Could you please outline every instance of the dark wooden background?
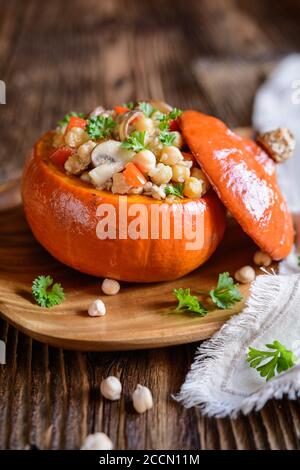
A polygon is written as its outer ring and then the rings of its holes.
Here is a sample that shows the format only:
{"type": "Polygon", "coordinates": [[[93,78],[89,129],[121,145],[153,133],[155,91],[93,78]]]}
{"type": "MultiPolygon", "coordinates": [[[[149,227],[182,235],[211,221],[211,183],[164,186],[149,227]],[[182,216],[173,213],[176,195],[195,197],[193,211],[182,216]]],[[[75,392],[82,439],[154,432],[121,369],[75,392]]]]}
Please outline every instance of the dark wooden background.
{"type": "MultiPolygon", "coordinates": [[[[133,99],[152,97],[163,98],[180,107],[191,107],[215,114],[234,126],[250,125],[251,103],[256,89],[268,72],[283,55],[300,49],[300,5],[298,1],[171,0],[137,1],[131,0],[71,0],[42,2],[38,0],[0,0],[0,78],[7,84],[7,105],[0,105],[0,180],[12,178],[18,174],[28,149],[40,133],[52,127],[70,109],[87,111],[97,104],[111,105],[133,99]]],[[[7,365],[0,366],[0,448],[20,449],[30,442],[40,448],[65,449],[79,448],[87,433],[101,430],[109,434],[117,449],[291,449],[300,447],[300,402],[272,401],[260,412],[236,420],[203,418],[197,409],[186,410],[171,400],[171,393],[177,392],[193,359],[196,344],[158,350],[118,353],[78,353],[49,348],[19,333],[0,320],[0,337],[7,342],[7,365]],[[155,402],[154,410],[142,416],[133,412],[130,402],[130,394],[137,382],[148,385],[153,391],[155,402]],[[125,393],[120,402],[109,403],[100,397],[99,388],[100,380],[109,374],[118,375],[123,383],[125,393]]]]}

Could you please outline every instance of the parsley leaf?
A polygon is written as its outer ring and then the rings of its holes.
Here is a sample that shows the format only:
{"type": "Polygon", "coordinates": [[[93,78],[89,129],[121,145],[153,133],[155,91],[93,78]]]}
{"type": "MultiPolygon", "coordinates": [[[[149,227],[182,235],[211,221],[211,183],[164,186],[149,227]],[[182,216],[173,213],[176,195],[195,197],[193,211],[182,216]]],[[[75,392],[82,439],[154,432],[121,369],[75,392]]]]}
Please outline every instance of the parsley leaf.
{"type": "Polygon", "coordinates": [[[129,150],[133,150],[135,152],[139,152],[145,149],[146,147],[145,143],[145,139],[146,131],[141,132],[139,131],[133,131],[126,141],[123,141],[121,145],[124,148],[129,150]]]}
{"type": "Polygon", "coordinates": [[[71,112],[65,115],[62,120],[59,120],[57,124],[59,125],[57,126],[63,127],[67,125],[68,125],[69,122],[71,117],[78,117],[83,118],[85,117],[84,113],[78,113],[74,111],[71,111],[71,112]]]}
{"type": "Polygon", "coordinates": [[[87,124],[86,129],[88,133],[91,138],[96,140],[102,138],[108,137],[111,135],[112,129],[116,126],[116,122],[109,116],[106,116],[100,115],[95,117],[89,118],[87,124]]]}
{"type": "Polygon", "coordinates": [[[167,114],[159,112],[157,112],[155,116],[156,120],[159,121],[159,125],[158,126],[160,130],[164,131],[168,131],[169,130],[169,126],[170,120],[169,122],[169,117],[167,114]]]}
{"type": "Polygon", "coordinates": [[[172,132],[164,131],[160,133],[159,137],[159,141],[165,146],[171,146],[173,143],[176,137],[176,136],[175,132],[172,132]]]}
{"type": "Polygon", "coordinates": [[[247,361],[249,363],[250,367],[254,368],[259,372],[261,377],[265,377],[267,381],[274,377],[276,373],[279,374],[284,371],[292,367],[296,364],[296,359],[292,351],[287,350],[286,347],[276,340],[271,344],[267,344],[265,345],[268,349],[273,351],[263,351],[250,347],[248,352],[247,361]]]}
{"type": "Polygon", "coordinates": [[[122,106],[126,107],[131,110],[135,109],[134,108],[134,102],[126,102],[128,103],[123,103],[122,106]]]}
{"type": "Polygon", "coordinates": [[[171,112],[169,114],[169,116],[168,114],[170,120],[175,120],[182,114],[182,110],[181,110],[177,108],[173,108],[171,112]]]}
{"type": "Polygon", "coordinates": [[[298,266],[300,266],[300,256],[298,256],[298,266]]]}
{"type": "Polygon", "coordinates": [[[190,290],[189,288],[185,289],[180,288],[178,289],[174,289],[174,291],[173,292],[178,301],[178,306],[177,304],[176,310],[187,310],[191,312],[199,314],[200,316],[204,316],[208,313],[204,306],[200,303],[197,297],[190,294],[190,290]]]}
{"type": "Polygon", "coordinates": [[[139,102],[139,109],[143,112],[146,117],[151,117],[156,110],[150,103],[146,102],[139,102]]]}
{"type": "Polygon", "coordinates": [[[36,303],[42,307],[46,307],[49,308],[59,304],[64,300],[64,291],[61,284],[57,283],[53,284],[53,279],[49,276],[40,275],[33,281],[32,288],[32,293],[35,299],[36,303]]]}
{"type": "Polygon", "coordinates": [[[184,184],[182,183],[178,183],[176,184],[167,184],[164,189],[166,195],[172,195],[176,196],[180,198],[184,198],[183,192],[184,184]]]}
{"type": "Polygon", "coordinates": [[[212,300],[217,306],[218,308],[223,309],[229,308],[233,306],[237,302],[242,301],[242,296],[239,290],[238,285],[234,283],[233,279],[230,276],[228,272],[224,272],[219,275],[218,283],[215,289],[211,290],[209,293],[212,300]]]}

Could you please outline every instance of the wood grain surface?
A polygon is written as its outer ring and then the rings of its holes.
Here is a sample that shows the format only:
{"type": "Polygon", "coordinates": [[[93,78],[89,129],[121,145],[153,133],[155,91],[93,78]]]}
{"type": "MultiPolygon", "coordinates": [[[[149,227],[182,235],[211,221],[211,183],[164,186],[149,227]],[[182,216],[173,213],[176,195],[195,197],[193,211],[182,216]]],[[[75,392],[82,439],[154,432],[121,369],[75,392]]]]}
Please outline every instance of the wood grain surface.
{"type": "MultiPolygon", "coordinates": [[[[12,0],[0,3],[0,78],[7,84],[7,105],[0,105],[0,177],[3,181],[18,175],[27,150],[41,133],[51,127],[69,109],[89,111],[97,103],[108,106],[131,99],[149,97],[163,98],[180,107],[190,107],[215,114],[234,126],[250,125],[252,101],[256,88],[281,56],[300,47],[299,23],[300,7],[298,1],[228,0],[152,0],[147,1],[119,0],[53,0],[49,2],[12,0]]],[[[191,364],[197,344],[134,352],[82,353],[48,347],[20,333],[1,319],[0,336],[7,344],[7,365],[0,365],[0,448],[19,449],[30,443],[40,448],[63,449],[79,448],[86,434],[100,430],[108,433],[117,449],[295,449],[300,447],[300,401],[270,401],[261,412],[236,419],[209,419],[202,417],[197,409],[186,410],[172,400],[171,394],[178,391],[191,364]],[[149,414],[138,416],[132,409],[130,394],[138,382],[150,386],[155,398],[155,407],[149,414]],[[125,388],[120,402],[109,403],[101,398],[99,391],[100,380],[110,374],[119,376],[125,388]]]]}

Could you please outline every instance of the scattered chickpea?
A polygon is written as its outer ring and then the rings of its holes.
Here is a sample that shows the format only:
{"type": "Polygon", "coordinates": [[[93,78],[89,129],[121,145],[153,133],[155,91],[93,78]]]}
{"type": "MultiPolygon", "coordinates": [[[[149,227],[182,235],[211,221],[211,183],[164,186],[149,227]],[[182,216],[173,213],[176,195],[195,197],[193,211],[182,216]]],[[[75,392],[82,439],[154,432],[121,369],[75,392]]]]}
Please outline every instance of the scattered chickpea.
{"type": "Polygon", "coordinates": [[[142,172],[147,174],[156,167],[156,159],[155,154],[151,151],[146,149],[137,153],[134,158],[134,162],[139,168],[142,172]]]}
{"type": "Polygon", "coordinates": [[[253,260],[256,265],[259,266],[267,267],[271,265],[272,261],[271,257],[266,253],[262,251],[258,250],[254,255],[254,256],[253,260]]]}
{"type": "Polygon", "coordinates": [[[236,271],[234,276],[237,281],[243,284],[247,284],[253,282],[256,276],[255,270],[250,266],[245,266],[236,271]]]}
{"type": "Polygon", "coordinates": [[[153,133],[154,129],[154,124],[151,118],[145,117],[147,116],[142,115],[135,120],[134,125],[134,126],[136,130],[141,132],[145,131],[150,135],[153,133]]]}
{"type": "Polygon", "coordinates": [[[162,163],[158,163],[157,165],[149,174],[153,183],[157,185],[165,184],[169,182],[171,180],[172,176],[172,168],[169,166],[162,163]]]}
{"type": "Polygon", "coordinates": [[[103,301],[99,299],[97,299],[91,303],[88,310],[88,314],[93,317],[100,316],[104,316],[106,313],[106,309],[105,305],[103,301]]]}
{"type": "Polygon", "coordinates": [[[65,143],[71,147],[78,147],[82,144],[88,140],[88,136],[84,129],[78,127],[74,127],[67,131],[67,132],[64,139],[65,139],[65,143]]]}
{"type": "Polygon", "coordinates": [[[109,295],[115,295],[119,292],[120,288],[120,283],[116,280],[106,278],[102,283],[102,285],[101,287],[104,294],[109,295]]]}
{"type": "Polygon", "coordinates": [[[145,386],[138,384],[136,389],[135,390],[132,395],[134,409],[139,413],[143,413],[153,407],[153,399],[150,389],[145,386]]]}
{"type": "Polygon", "coordinates": [[[113,448],[113,444],[111,440],[105,433],[99,432],[97,433],[88,435],[85,439],[82,446],[81,445],[81,450],[112,450],[113,448]]]}
{"type": "Polygon", "coordinates": [[[110,376],[101,381],[100,388],[101,394],[106,398],[112,401],[119,400],[121,395],[122,390],[122,386],[118,378],[114,376],[110,376]]]}
{"type": "Polygon", "coordinates": [[[176,182],[182,183],[190,177],[190,169],[187,167],[183,165],[177,165],[179,164],[172,166],[172,180],[176,182]]]}
{"type": "Polygon", "coordinates": [[[173,143],[172,145],[180,149],[181,147],[182,149],[183,143],[183,139],[181,134],[177,131],[173,131],[173,135],[175,135],[175,140],[174,138],[173,143]]]}
{"type": "Polygon", "coordinates": [[[182,154],[178,148],[174,146],[167,146],[163,147],[160,159],[161,162],[168,165],[172,166],[178,164],[182,162],[184,158],[182,154]]]}
{"type": "Polygon", "coordinates": [[[184,184],[184,187],[183,192],[185,196],[192,199],[193,198],[197,198],[202,196],[206,193],[204,186],[203,181],[197,178],[193,177],[188,177],[190,178],[187,178],[184,184]]]}

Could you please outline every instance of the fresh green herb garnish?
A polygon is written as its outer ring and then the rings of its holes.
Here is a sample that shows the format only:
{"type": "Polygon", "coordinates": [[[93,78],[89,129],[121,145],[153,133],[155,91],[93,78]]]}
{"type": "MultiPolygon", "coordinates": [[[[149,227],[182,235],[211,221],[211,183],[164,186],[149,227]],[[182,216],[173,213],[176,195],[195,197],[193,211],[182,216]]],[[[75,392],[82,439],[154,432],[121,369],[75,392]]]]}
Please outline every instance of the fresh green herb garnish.
{"type": "Polygon", "coordinates": [[[218,308],[223,309],[229,308],[233,306],[237,302],[242,301],[242,296],[238,288],[238,284],[235,284],[233,280],[230,276],[228,272],[223,273],[219,275],[218,283],[215,289],[211,290],[209,293],[212,300],[217,306],[218,308]]]}
{"type": "Polygon", "coordinates": [[[184,198],[183,192],[184,184],[182,183],[178,183],[176,184],[167,184],[164,189],[166,195],[172,195],[176,196],[180,198],[184,198]]]}
{"type": "Polygon", "coordinates": [[[156,118],[159,122],[159,129],[163,131],[168,131],[170,126],[170,122],[177,119],[182,113],[181,109],[174,108],[173,109],[169,114],[161,113],[156,113],[156,118]]]}
{"type": "Polygon", "coordinates": [[[170,122],[169,117],[167,114],[159,112],[158,111],[155,115],[156,120],[159,121],[159,125],[158,126],[161,131],[168,131],[169,129],[169,124],[170,122]]]}
{"type": "Polygon", "coordinates": [[[63,127],[67,125],[68,125],[69,122],[71,117],[77,117],[84,118],[84,113],[78,113],[74,111],[71,111],[71,112],[65,115],[62,120],[59,120],[57,124],[59,125],[57,126],[63,127]]]}
{"type": "Polygon", "coordinates": [[[177,108],[173,108],[171,112],[170,112],[168,116],[170,120],[175,120],[182,114],[182,110],[181,110],[177,108]]]}
{"type": "Polygon", "coordinates": [[[171,146],[173,143],[176,137],[176,135],[174,132],[162,131],[159,136],[159,141],[165,146],[171,146]]]}
{"type": "Polygon", "coordinates": [[[127,103],[123,103],[122,106],[126,107],[131,110],[134,109],[134,102],[129,102],[127,103]]]}
{"type": "Polygon", "coordinates": [[[276,373],[279,374],[284,371],[292,367],[296,364],[296,359],[294,354],[278,341],[275,341],[271,344],[267,344],[264,346],[273,351],[263,351],[255,349],[250,346],[247,357],[247,362],[249,363],[250,367],[255,368],[259,372],[261,377],[265,377],[267,381],[274,377],[276,373]]]}
{"type": "Polygon", "coordinates": [[[133,131],[126,141],[123,141],[121,145],[124,148],[129,150],[133,150],[135,152],[139,152],[145,149],[146,147],[145,143],[145,139],[146,131],[141,132],[139,131],[133,131]]]}
{"type": "Polygon", "coordinates": [[[146,102],[139,102],[139,109],[143,112],[146,117],[151,117],[156,110],[150,103],[146,102]]]}
{"type": "Polygon", "coordinates": [[[190,290],[189,288],[185,289],[180,288],[178,289],[174,289],[174,291],[173,292],[178,301],[178,306],[177,304],[176,310],[186,310],[195,313],[199,314],[201,316],[205,316],[208,312],[202,304],[201,304],[196,296],[190,294],[190,290]]]}
{"type": "Polygon", "coordinates": [[[32,287],[32,292],[35,299],[36,303],[42,307],[46,307],[49,308],[59,304],[64,300],[64,291],[61,284],[57,283],[53,284],[53,279],[49,275],[47,276],[41,275],[36,278],[33,282],[32,287]]]}
{"type": "Polygon", "coordinates": [[[298,256],[298,266],[300,266],[300,256],[298,256]]]}
{"type": "Polygon", "coordinates": [[[93,117],[89,119],[88,120],[87,124],[86,129],[88,133],[91,138],[96,140],[102,138],[108,137],[111,135],[112,129],[116,126],[116,122],[109,116],[98,115],[100,116],[93,117]]]}

